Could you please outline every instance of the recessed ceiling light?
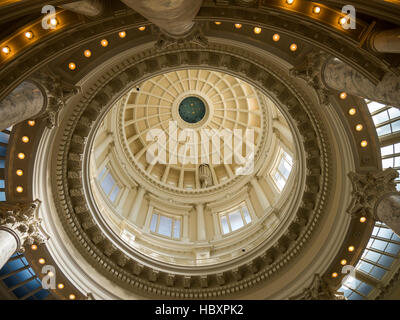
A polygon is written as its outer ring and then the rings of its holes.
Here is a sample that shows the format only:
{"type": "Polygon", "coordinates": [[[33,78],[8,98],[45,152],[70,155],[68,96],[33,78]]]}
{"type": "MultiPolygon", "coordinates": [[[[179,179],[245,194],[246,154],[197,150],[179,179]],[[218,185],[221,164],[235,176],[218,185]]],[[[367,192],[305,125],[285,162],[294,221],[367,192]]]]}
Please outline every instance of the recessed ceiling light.
{"type": "Polygon", "coordinates": [[[106,47],[108,46],[108,41],[106,39],[102,39],[104,40],[101,40],[100,44],[101,42],[101,46],[106,47]]]}
{"type": "Polygon", "coordinates": [[[70,70],[75,70],[76,68],[76,64],[74,62],[70,62],[68,66],[70,70]]]}
{"type": "Polygon", "coordinates": [[[41,264],[45,264],[45,262],[46,262],[44,258],[41,258],[37,261],[41,264]]]}
{"type": "Polygon", "coordinates": [[[126,36],[126,32],[125,31],[121,31],[120,33],[119,31],[119,37],[121,38],[125,38],[126,36]]]}
{"type": "Polygon", "coordinates": [[[18,193],[22,193],[24,189],[23,188],[22,186],[17,186],[16,190],[18,193]]]}
{"type": "Polygon", "coordinates": [[[346,259],[342,259],[340,263],[342,264],[340,265],[346,265],[347,264],[347,260],[346,259]]]}
{"type": "Polygon", "coordinates": [[[235,26],[235,28],[240,29],[242,26],[242,24],[236,23],[235,26]]]}
{"type": "Polygon", "coordinates": [[[18,158],[22,160],[25,159],[25,154],[23,153],[18,153],[18,158]]]}
{"type": "Polygon", "coordinates": [[[356,114],[357,110],[356,112],[356,108],[350,108],[348,112],[350,116],[351,115],[352,116],[356,114]]]}
{"type": "Polygon", "coordinates": [[[342,25],[343,25],[347,23],[347,19],[345,17],[341,17],[339,20],[339,24],[342,25]]]}
{"type": "Polygon", "coordinates": [[[368,142],[366,140],[362,140],[360,144],[362,145],[360,146],[364,148],[368,146],[368,142]]]}
{"type": "Polygon", "coordinates": [[[56,18],[52,18],[51,20],[50,18],[50,24],[53,26],[57,26],[58,24],[58,20],[56,18]]]}
{"type": "Polygon", "coordinates": [[[345,92],[341,92],[340,94],[340,98],[343,100],[347,98],[347,93],[345,92]]]}
{"type": "Polygon", "coordinates": [[[35,244],[34,243],[31,247],[31,249],[35,251],[36,250],[38,249],[37,245],[35,244]]]}
{"type": "Polygon", "coordinates": [[[26,31],[28,32],[24,32],[26,33],[24,34],[27,39],[32,39],[33,37],[33,33],[30,31],[26,31]]]}
{"type": "Polygon", "coordinates": [[[286,0],[286,3],[290,5],[294,3],[294,0],[286,0]]]}
{"type": "Polygon", "coordinates": [[[361,124],[357,124],[355,128],[357,132],[358,131],[362,131],[363,129],[363,125],[361,124]]]}
{"type": "Polygon", "coordinates": [[[35,126],[35,121],[34,120],[30,120],[26,123],[28,123],[28,125],[32,127],[35,126]]]}
{"type": "Polygon", "coordinates": [[[349,252],[353,252],[355,249],[355,247],[353,246],[349,246],[348,249],[349,252]]]}
{"type": "Polygon", "coordinates": [[[90,50],[89,51],[88,49],[84,51],[84,56],[87,58],[91,57],[92,54],[90,50]]]}
{"type": "Polygon", "coordinates": [[[57,285],[58,289],[63,289],[65,287],[63,283],[60,283],[57,285]]]}
{"type": "Polygon", "coordinates": [[[222,22],[218,21],[213,22],[217,25],[221,25],[221,23],[222,22]]]}
{"type": "Polygon", "coordinates": [[[139,31],[143,31],[147,28],[144,26],[142,26],[138,28],[139,31]]]}
{"type": "Polygon", "coordinates": [[[253,32],[256,34],[260,34],[262,30],[262,28],[258,27],[254,27],[253,32]]]}
{"type": "Polygon", "coordinates": [[[335,273],[332,273],[332,277],[334,278],[338,277],[338,273],[337,272],[333,272],[335,273]]]}
{"type": "Polygon", "coordinates": [[[321,7],[318,6],[314,6],[313,9],[313,13],[318,14],[321,12],[321,7]]]}
{"type": "Polygon", "coordinates": [[[19,169],[17,171],[16,169],[16,173],[18,176],[22,176],[23,174],[23,170],[19,169]]]}
{"type": "Polygon", "coordinates": [[[363,217],[360,218],[360,222],[362,223],[366,222],[367,218],[363,216],[363,217]]]}
{"type": "Polygon", "coordinates": [[[297,45],[294,43],[290,45],[290,50],[293,52],[297,50],[297,45]]]}
{"type": "Polygon", "coordinates": [[[8,46],[6,46],[2,48],[2,52],[7,55],[10,54],[11,50],[8,46]]]}
{"type": "Polygon", "coordinates": [[[75,300],[75,298],[76,298],[74,294],[70,294],[69,297],[70,300],[75,300]]]}
{"type": "Polygon", "coordinates": [[[27,143],[29,142],[29,137],[28,136],[24,136],[21,138],[22,142],[27,143]]]}
{"type": "Polygon", "coordinates": [[[274,39],[272,40],[276,42],[280,40],[280,35],[278,34],[274,34],[272,38],[274,39]]]}

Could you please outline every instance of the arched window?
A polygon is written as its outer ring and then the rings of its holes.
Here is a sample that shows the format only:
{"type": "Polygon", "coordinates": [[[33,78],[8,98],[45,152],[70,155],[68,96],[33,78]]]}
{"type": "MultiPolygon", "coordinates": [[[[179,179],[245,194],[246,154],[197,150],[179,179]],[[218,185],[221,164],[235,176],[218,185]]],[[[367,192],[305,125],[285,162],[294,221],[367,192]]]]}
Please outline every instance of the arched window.
{"type": "Polygon", "coordinates": [[[240,206],[232,210],[225,212],[219,214],[222,234],[227,234],[240,229],[251,222],[251,217],[247,207],[244,202],[240,206]]]}
{"type": "Polygon", "coordinates": [[[112,203],[116,203],[115,202],[119,194],[121,189],[119,185],[116,182],[113,176],[109,170],[105,167],[103,169],[98,176],[98,180],[100,184],[101,188],[105,194],[112,203]]]}
{"type": "Polygon", "coordinates": [[[150,224],[150,231],[159,235],[175,239],[181,239],[181,221],[180,217],[176,217],[164,215],[159,213],[153,213],[150,224]]]}

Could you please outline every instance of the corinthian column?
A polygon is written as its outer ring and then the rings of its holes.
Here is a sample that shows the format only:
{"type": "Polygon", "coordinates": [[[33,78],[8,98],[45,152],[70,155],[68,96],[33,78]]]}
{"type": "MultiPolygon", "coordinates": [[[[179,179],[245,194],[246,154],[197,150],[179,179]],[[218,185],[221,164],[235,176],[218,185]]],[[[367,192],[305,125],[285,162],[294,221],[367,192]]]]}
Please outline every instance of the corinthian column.
{"type": "Polygon", "coordinates": [[[204,205],[202,204],[198,204],[196,205],[197,219],[197,235],[198,239],[197,240],[201,241],[206,240],[205,219],[204,221],[204,205]]]}
{"type": "Polygon", "coordinates": [[[15,251],[23,252],[25,247],[35,243],[39,244],[45,242],[46,238],[43,231],[40,226],[41,221],[37,216],[37,209],[40,204],[39,200],[35,200],[34,202],[25,204],[10,205],[5,203],[0,204],[0,270],[15,251]]]}
{"type": "Polygon", "coordinates": [[[144,196],[146,191],[143,187],[139,186],[137,190],[135,201],[133,205],[132,209],[129,215],[128,220],[134,223],[136,223],[137,218],[141,207],[144,196]]]}
{"type": "Polygon", "coordinates": [[[321,102],[326,104],[326,97],[332,90],[345,92],[352,95],[364,98],[400,108],[400,77],[388,71],[377,85],[349,65],[338,59],[324,52],[315,52],[313,51],[304,58],[301,63],[290,70],[290,75],[303,79],[317,91],[322,97],[321,102]]]}
{"type": "Polygon", "coordinates": [[[353,186],[352,197],[352,201],[347,210],[351,215],[358,218],[364,216],[378,220],[384,223],[398,235],[400,235],[400,193],[396,191],[396,184],[394,181],[398,176],[398,172],[394,169],[390,168],[380,172],[361,174],[352,172],[348,174],[353,186]]]}

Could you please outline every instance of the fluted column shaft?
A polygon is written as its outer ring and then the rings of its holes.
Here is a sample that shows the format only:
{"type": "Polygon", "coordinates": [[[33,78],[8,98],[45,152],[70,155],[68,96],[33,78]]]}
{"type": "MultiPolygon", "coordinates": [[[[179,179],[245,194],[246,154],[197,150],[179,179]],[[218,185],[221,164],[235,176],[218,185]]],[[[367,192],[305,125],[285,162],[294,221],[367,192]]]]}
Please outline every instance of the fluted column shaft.
{"type": "Polygon", "coordinates": [[[337,59],[330,59],[325,65],[322,76],[325,86],[331,89],[345,92],[351,95],[357,96],[393,106],[400,107],[400,77],[392,73],[386,73],[382,80],[376,85],[350,66],[337,59]]]}
{"type": "Polygon", "coordinates": [[[18,244],[16,239],[14,235],[10,232],[5,229],[0,229],[0,270],[6,264],[9,259],[17,249],[18,248],[18,244]]]}
{"type": "Polygon", "coordinates": [[[45,107],[45,99],[44,95],[37,85],[30,81],[24,81],[18,86],[6,97],[0,101],[0,131],[25,120],[33,118],[43,111],[45,107]]]}
{"type": "Polygon", "coordinates": [[[193,25],[193,19],[197,14],[201,6],[202,0],[126,0],[121,0],[121,1],[159,27],[168,34],[174,36],[181,36],[188,33],[191,29],[193,25]]]}
{"type": "Polygon", "coordinates": [[[371,36],[370,45],[372,49],[378,52],[385,53],[400,53],[400,28],[395,28],[397,29],[392,29],[378,32],[371,36]]]}

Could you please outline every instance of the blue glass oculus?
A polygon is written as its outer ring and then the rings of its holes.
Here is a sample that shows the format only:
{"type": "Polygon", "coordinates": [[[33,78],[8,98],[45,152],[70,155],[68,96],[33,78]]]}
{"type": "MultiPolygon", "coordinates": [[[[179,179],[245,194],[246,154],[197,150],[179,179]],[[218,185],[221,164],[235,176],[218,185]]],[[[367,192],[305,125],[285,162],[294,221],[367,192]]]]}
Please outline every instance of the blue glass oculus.
{"type": "Polygon", "coordinates": [[[193,124],[194,124],[200,121],[204,118],[206,112],[206,108],[204,102],[200,99],[196,97],[191,96],[182,100],[182,101],[179,106],[179,114],[182,119],[186,122],[193,124]]]}

